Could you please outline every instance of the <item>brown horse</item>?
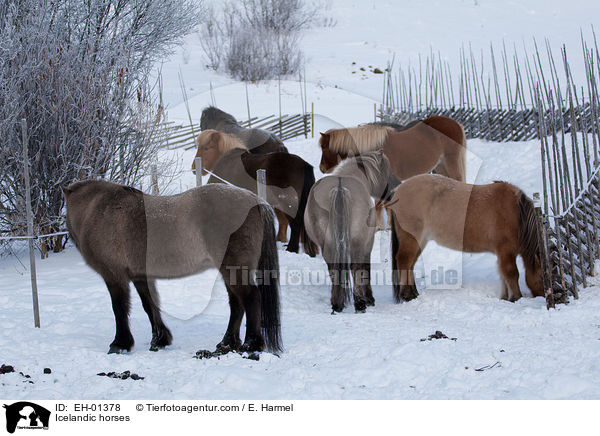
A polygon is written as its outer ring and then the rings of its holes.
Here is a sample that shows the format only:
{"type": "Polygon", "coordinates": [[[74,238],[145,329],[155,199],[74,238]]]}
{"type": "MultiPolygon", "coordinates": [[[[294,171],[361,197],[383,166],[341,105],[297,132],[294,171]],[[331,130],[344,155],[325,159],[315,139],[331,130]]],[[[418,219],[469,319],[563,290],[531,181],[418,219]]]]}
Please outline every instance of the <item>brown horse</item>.
{"type": "Polygon", "coordinates": [[[196,188],[174,196],[151,196],[132,188],[104,181],[89,180],[75,183],[63,189],[66,201],[68,231],[88,265],[103,277],[110,294],[116,323],[115,338],[110,345],[109,354],[132,350],[134,340],[129,327],[130,295],[129,283],[133,282],[151,323],[152,331],[151,350],[155,351],[172,343],[172,336],[162,319],[155,281],[159,278],[177,278],[199,273],[210,268],[218,268],[227,288],[231,313],[227,330],[217,349],[221,354],[233,350],[260,351],[266,348],[271,351],[281,351],[279,310],[278,259],[274,230],[274,217],[270,206],[248,191],[235,187],[214,184],[196,188]],[[239,331],[244,313],[246,317],[246,334],[244,344],[240,342],[239,331]]]}
{"type": "MultiPolygon", "coordinates": [[[[390,162],[393,175],[398,179],[390,183],[391,187],[412,176],[433,172],[464,182],[466,173],[466,137],[462,125],[451,118],[440,116],[433,116],[420,121],[414,121],[404,126],[388,123],[372,123],[345,129],[332,129],[322,133],[319,142],[322,152],[320,168],[323,173],[328,172],[343,159],[382,147],[390,162]]],[[[376,204],[378,227],[383,229],[382,216],[382,204],[379,200],[376,204]]]]}
{"type": "Polygon", "coordinates": [[[382,148],[389,160],[393,174],[401,181],[413,176],[433,171],[459,181],[465,182],[465,161],[466,139],[462,125],[451,118],[440,116],[433,116],[420,121],[411,123],[401,130],[397,130],[389,125],[379,124],[369,124],[347,129],[333,129],[321,134],[320,143],[322,154],[320,168],[323,173],[328,172],[343,159],[372,150],[382,148]]]}
{"type": "MultiPolygon", "coordinates": [[[[197,148],[197,153],[195,157],[202,157],[203,175],[207,175],[206,168],[211,172],[221,155],[233,149],[247,149],[245,145],[236,135],[227,133],[212,129],[207,129],[202,132],[196,137],[195,141],[197,148]]],[[[277,235],[277,240],[281,242],[287,242],[287,233],[288,221],[284,213],[276,209],[275,211],[279,225],[279,229],[277,235]]],[[[192,171],[195,172],[195,159],[192,165],[192,171]]]]}
{"type": "Polygon", "coordinates": [[[392,212],[392,246],[394,295],[397,301],[414,299],[419,295],[415,285],[413,269],[417,259],[430,239],[445,247],[466,252],[490,252],[496,254],[503,286],[501,298],[516,301],[522,296],[518,284],[519,275],[516,263],[516,256],[521,254],[526,270],[526,281],[534,296],[543,296],[536,218],[532,201],[518,188],[505,182],[497,182],[486,185],[472,185],[456,181],[440,175],[420,175],[409,179],[397,187],[389,206],[392,212]]]}
{"type": "MultiPolygon", "coordinates": [[[[237,186],[242,187],[256,193],[257,189],[256,173],[258,169],[266,169],[267,200],[274,208],[279,220],[279,241],[286,232],[286,225],[289,221],[291,229],[290,240],[286,250],[297,253],[299,250],[299,244],[302,240],[305,252],[313,258],[318,252],[318,248],[306,234],[304,226],[304,213],[309,192],[315,181],[313,167],[298,156],[293,154],[278,152],[263,154],[251,154],[235,136],[212,130],[206,130],[197,137],[198,150],[196,156],[202,158],[203,171],[211,171],[214,175],[209,179],[209,183],[218,183],[223,182],[217,176],[237,186]]],[[[195,171],[195,160],[191,168],[195,171]]]]}

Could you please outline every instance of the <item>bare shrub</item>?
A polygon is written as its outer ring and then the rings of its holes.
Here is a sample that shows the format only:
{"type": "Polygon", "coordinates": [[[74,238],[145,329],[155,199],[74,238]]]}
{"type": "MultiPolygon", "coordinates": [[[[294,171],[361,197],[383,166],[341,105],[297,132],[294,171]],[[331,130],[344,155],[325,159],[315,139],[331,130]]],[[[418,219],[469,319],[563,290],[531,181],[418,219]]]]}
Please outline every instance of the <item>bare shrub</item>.
{"type": "Polygon", "coordinates": [[[239,80],[256,81],[295,73],[301,69],[303,62],[303,55],[299,47],[302,31],[321,21],[319,4],[309,3],[303,0],[243,0],[238,3],[226,2],[219,11],[213,8],[207,10],[205,22],[200,33],[201,45],[208,61],[208,67],[217,70],[223,69],[231,76],[239,80]]]}
{"type": "Polygon", "coordinates": [[[148,76],[154,62],[163,57],[180,38],[193,29],[199,18],[197,3],[190,0],[147,0],[142,2],[125,0],[91,0],[84,2],[73,2],[69,0],[0,0],[0,150],[0,233],[21,234],[25,228],[22,148],[20,120],[26,117],[28,124],[32,201],[36,232],[58,231],[63,225],[63,199],[60,187],[78,179],[103,178],[133,184],[142,177],[156,155],[158,143],[154,140],[161,110],[153,99],[148,76]]]}

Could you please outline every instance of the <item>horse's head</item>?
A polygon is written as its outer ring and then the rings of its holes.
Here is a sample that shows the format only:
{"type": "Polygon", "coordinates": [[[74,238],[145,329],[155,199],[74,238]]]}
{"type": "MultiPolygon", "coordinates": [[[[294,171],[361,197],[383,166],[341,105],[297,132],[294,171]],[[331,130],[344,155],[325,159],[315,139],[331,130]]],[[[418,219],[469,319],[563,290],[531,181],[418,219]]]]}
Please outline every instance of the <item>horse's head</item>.
{"type": "Polygon", "coordinates": [[[200,122],[202,130],[214,129],[219,128],[219,124],[223,122],[233,124],[237,124],[237,120],[231,115],[213,106],[209,106],[203,110],[200,122]]]}
{"type": "Polygon", "coordinates": [[[326,133],[320,133],[321,135],[319,142],[322,152],[322,156],[319,168],[320,168],[321,172],[326,173],[332,170],[339,162],[345,158],[345,156],[343,156],[339,153],[332,150],[329,146],[330,134],[326,133]]]}
{"type": "MultiPolygon", "coordinates": [[[[207,174],[205,170],[212,171],[216,163],[220,157],[222,148],[221,143],[223,140],[223,135],[221,132],[214,130],[205,130],[196,138],[197,152],[195,157],[202,159],[203,176],[207,174]]],[[[196,171],[195,158],[192,164],[192,170],[195,174],[196,171]]]]}

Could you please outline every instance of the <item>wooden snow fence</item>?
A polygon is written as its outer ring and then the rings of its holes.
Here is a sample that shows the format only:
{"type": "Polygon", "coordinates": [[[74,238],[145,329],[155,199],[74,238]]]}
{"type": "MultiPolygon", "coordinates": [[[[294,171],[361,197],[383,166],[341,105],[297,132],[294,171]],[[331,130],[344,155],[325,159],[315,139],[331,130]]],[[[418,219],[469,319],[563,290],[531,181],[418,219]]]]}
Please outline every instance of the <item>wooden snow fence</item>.
{"type": "Polygon", "coordinates": [[[595,35],[592,44],[587,44],[582,35],[581,42],[584,62],[585,84],[576,86],[565,47],[561,47],[561,62],[555,62],[551,48],[546,40],[545,55],[541,55],[536,42],[534,56],[513,54],[511,59],[504,46],[500,74],[496,71],[494,49],[490,45],[491,71],[484,75],[483,58],[477,60],[470,49],[470,57],[464,48],[461,52],[460,76],[453,78],[447,63],[443,62],[441,56],[432,54],[422,64],[419,58],[419,70],[410,67],[399,70],[396,77],[392,72],[393,61],[388,67],[384,83],[383,102],[378,115],[382,121],[404,123],[434,115],[448,116],[462,123],[468,138],[479,138],[499,142],[537,140],[540,144],[543,193],[534,193],[539,233],[540,255],[547,307],[552,308],[557,303],[567,303],[569,295],[578,298],[580,287],[588,285],[588,277],[594,274],[594,262],[600,258],[600,96],[598,90],[600,79],[600,57],[595,35]],[[498,80],[503,72],[504,80],[498,80]]]}
{"type": "MultiPolygon", "coordinates": [[[[279,117],[272,115],[264,117],[255,117],[238,123],[243,127],[252,128],[259,128],[270,131],[275,134],[283,141],[300,136],[308,137],[312,129],[311,120],[311,114],[292,114],[279,117]]],[[[181,148],[188,149],[195,147],[195,138],[201,131],[200,124],[179,125],[171,122],[163,124],[167,131],[165,139],[160,138],[166,148],[175,149],[181,148]]]]}

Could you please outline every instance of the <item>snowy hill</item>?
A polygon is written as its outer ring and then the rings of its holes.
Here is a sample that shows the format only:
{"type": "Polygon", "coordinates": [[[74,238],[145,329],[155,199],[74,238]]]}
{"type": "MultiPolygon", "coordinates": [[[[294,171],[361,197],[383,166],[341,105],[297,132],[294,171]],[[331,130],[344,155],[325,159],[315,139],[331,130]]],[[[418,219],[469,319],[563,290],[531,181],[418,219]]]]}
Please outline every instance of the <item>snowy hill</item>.
{"type": "MultiPolygon", "coordinates": [[[[520,284],[525,297],[513,304],[499,299],[500,285],[495,256],[488,254],[461,254],[430,243],[416,267],[421,295],[410,303],[394,304],[389,280],[390,268],[389,232],[379,232],[373,252],[373,275],[382,278],[374,287],[376,306],[359,315],[348,309],[339,315],[330,316],[329,287],[325,284],[326,266],[322,259],[279,251],[282,274],[282,317],[285,352],[279,357],[263,353],[258,363],[235,355],[209,360],[192,359],[197,349],[212,349],[225,332],[229,311],[224,285],[214,270],[181,280],[158,281],[166,322],[174,336],[173,345],[157,353],[148,352],[151,335],[149,322],[134,294],[131,319],[136,346],[129,355],[106,355],[115,330],[109,295],[100,277],[87,267],[74,246],[37,264],[42,328],[32,328],[30,287],[24,247],[16,246],[17,256],[0,257],[0,362],[15,366],[17,372],[0,376],[1,392],[7,398],[182,399],[290,398],[315,399],[567,399],[600,397],[600,345],[599,338],[600,282],[592,278],[593,286],[581,291],[581,299],[547,312],[543,298],[532,299],[522,276],[520,284]],[[127,370],[146,377],[142,380],[117,380],[96,376],[100,372],[127,370]],[[438,280],[448,271],[457,271],[459,283],[438,280]],[[450,338],[422,341],[439,330],[450,338]],[[25,383],[19,371],[30,375],[33,383],[25,383]],[[53,368],[50,375],[41,374],[44,367],[53,368]]],[[[534,36],[579,49],[579,27],[587,27],[600,10],[600,5],[584,1],[500,1],[484,0],[408,1],[331,1],[324,13],[335,21],[335,26],[310,29],[302,43],[307,59],[307,102],[315,104],[316,132],[342,125],[352,125],[373,120],[373,105],[381,100],[383,76],[369,72],[370,67],[384,68],[394,54],[403,62],[435,49],[451,61],[463,43],[472,43],[474,50],[487,49],[490,43],[521,44],[534,36]]],[[[189,35],[185,44],[161,66],[170,121],[188,123],[187,109],[182,100],[177,73],[183,72],[192,118],[197,123],[203,108],[213,102],[239,119],[247,119],[245,85],[204,69],[198,35],[189,35]]],[[[474,139],[468,143],[468,181],[483,184],[500,178],[517,185],[530,195],[542,188],[538,143],[492,143],[474,139]]],[[[251,116],[261,116],[279,113],[279,90],[277,80],[248,86],[251,116]]],[[[173,181],[161,180],[161,192],[172,193],[195,186],[195,179],[189,169],[195,151],[165,151],[165,157],[179,160],[179,172],[173,181]]],[[[285,142],[289,149],[315,166],[315,176],[320,177],[317,138],[308,137],[285,142]]],[[[301,111],[300,83],[293,77],[281,81],[282,113],[297,113],[301,111]]]]}

